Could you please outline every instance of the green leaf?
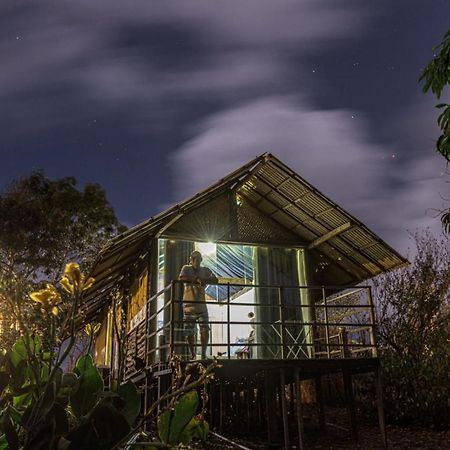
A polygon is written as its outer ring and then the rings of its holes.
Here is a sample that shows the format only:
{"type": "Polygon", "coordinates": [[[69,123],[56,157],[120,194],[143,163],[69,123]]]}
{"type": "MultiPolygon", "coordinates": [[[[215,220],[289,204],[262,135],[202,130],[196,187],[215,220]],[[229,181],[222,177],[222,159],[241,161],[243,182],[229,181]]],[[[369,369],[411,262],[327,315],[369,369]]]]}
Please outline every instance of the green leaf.
{"type": "Polygon", "coordinates": [[[131,427],[139,414],[141,407],[141,400],[140,395],[135,385],[130,380],[124,384],[120,385],[117,392],[124,401],[125,403],[124,407],[120,411],[125,417],[130,425],[131,427]]]}
{"type": "Polygon", "coordinates": [[[161,414],[158,420],[158,432],[160,440],[164,443],[167,444],[169,439],[170,425],[173,414],[173,410],[167,410],[161,414]]]}
{"type": "Polygon", "coordinates": [[[202,441],[206,440],[209,433],[209,425],[207,421],[198,419],[194,417],[184,429],[180,436],[180,442],[185,445],[189,444],[194,438],[202,441]]]}
{"type": "Polygon", "coordinates": [[[196,391],[191,391],[180,397],[173,410],[169,410],[161,415],[158,425],[158,430],[160,438],[163,442],[172,445],[177,445],[180,441],[180,437],[184,429],[189,423],[195,415],[198,407],[198,395],[196,391]]]}
{"type": "Polygon", "coordinates": [[[108,449],[112,447],[129,433],[130,427],[125,417],[115,408],[110,404],[108,400],[104,400],[96,406],[89,417],[89,422],[83,424],[69,433],[66,437],[71,443],[69,447],[70,450],[108,449]]]}
{"type": "Polygon", "coordinates": [[[23,336],[19,338],[13,346],[10,354],[10,358],[14,366],[17,367],[21,361],[27,361],[28,357],[26,342],[30,348],[30,350],[33,355],[37,355],[41,351],[42,347],[42,343],[38,335],[34,335],[32,336],[23,336]]]}
{"type": "Polygon", "coordinates": [[[103,380],[98,370],[93,363],[91,355],[86,355],[79,359],[74,370],[79,376],[78,382],[74,387],[70,395],[70,404],[74,413],[78,418],[88,414],[94,407],[98,400],[98,395],[103,389],[103,380]]]}
{"type": "Polygon", "coordinates": [[[21,395],[15,396],[13,398],[13,406],[17,408],[21,408],[28,407],[31,403],[33,399],[33,394],[31,391],[21,395]]]}
{"type": "Polygon", "coordinates": [[[11,419],[9,406],[7,407],[4,412],[2,420],[2,427],[4,431],[6,439],[8,443],[8,450],[19,450],[19,440],[17,432],[13,423],[11,419]]]}
{"type": "Polygon", "coordinates": [[[0,436],[0,450],[7,450],[8,448],[8,443],[5,435],[4,434],[0,436]]]}

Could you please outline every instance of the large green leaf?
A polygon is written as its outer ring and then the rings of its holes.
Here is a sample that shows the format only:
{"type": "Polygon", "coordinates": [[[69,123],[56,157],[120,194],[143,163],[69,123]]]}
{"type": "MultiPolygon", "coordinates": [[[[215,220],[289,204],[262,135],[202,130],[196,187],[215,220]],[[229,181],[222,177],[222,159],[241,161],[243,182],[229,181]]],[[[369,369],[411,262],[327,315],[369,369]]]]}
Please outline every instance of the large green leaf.
{"type": "Polygon", "coordinates": [[[17,367],[21,361],[26,361],[28,357],[26,343],[28,343],[30,350],[33,355],[37,355],[41,351],[42,347],[42,343],[40,338],[36,335],[31,336],[27,335],[19,338],[13,346],[10,354],[10,358],[14,366],[17,367]]]}
{"type": "Polygon", "coordinates": [[[90,355],[86,355],[79,359],[74,370],[79,376],[78,382],[74,387],[70,395],[70,404],[75,415],[79,417],[86,415],[91,411],[97,402],[99,393],[103,390],[103,380],[90,355]]]}
{"type": "Polygon", "coordinates": [[[33,399],[33,396],[32,389],[30,386],[30,391],[23,394],[18,395],[14,395],[13,400],[13,405],[14,407],[19,408],[29,407],[33,399]]]}
{"type": "Polygon", "coordinates": [[[161,415],[158,425],[158,430],[161,440],[165,443],[172,445],[180,444],[180,438],[183,431],[195,415],[198,407],[198,395],[196,391],[191,391],[180,397],[173,410],[169,410],[161,415]]]}
{"type": "Polygon", "coordinates": [[[129,433],[130,427],[124,416],[106,399],[96,405],[89,418],[89,422],[83,424],[69,433],[66,437],[70,442],[69,450],[76,450],[107,449],[112,447],[129,433]]]}
{"type": "Polygon", "coordinates": [[[139,414],[141,407],[141,400],[140,395],[135,385],[130,380],[124,384],[120,385],[117,391],[118,395],[124,400],[125,404],[120,410],[131,426],[132,426],[136,419],[139,414]]]}
{"type": "Polygon", "coordinates": [[[204,420],[198,419],[194,417],[184,429],[180,436],[180,442],[185,445],[189,444],[194,438],[202,441],[206,440],[209,433],[209,426],[208,422],[204,420]]]}
{"type": "Polygon", "coordinates": [[[173,409],[172,411],[171,409],[166,411],[161,414],[158,420],[158,432],[160,440],[164,443],[167,444],[169,439],[170,425],[172,419],[173,413],[173,409]]]}

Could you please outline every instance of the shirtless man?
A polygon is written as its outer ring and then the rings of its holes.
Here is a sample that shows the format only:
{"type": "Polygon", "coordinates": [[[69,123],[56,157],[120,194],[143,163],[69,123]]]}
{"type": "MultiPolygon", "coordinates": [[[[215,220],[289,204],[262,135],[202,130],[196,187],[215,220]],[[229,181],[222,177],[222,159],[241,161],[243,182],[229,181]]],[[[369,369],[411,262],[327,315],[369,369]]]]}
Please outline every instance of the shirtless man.
{"type": "Polygon", "coordinates": [[[190,256],[190,264],[183,266],[179,276],[180,280],[186,282],[184,289],[183,303],[184,307],[184,332],[187,340],[191,358],[195,360],[195,345],[196,325],[197,321],[200,329],[201,351],[201,355],[202,359],[206,359],[206,350],[209,339],[209,319],[207,306],[205,302],[205,285],[211,283],[217,283],[218,279],[208,268],[201,266],[202,258],[201,252],[193,251],[190,256]]]}

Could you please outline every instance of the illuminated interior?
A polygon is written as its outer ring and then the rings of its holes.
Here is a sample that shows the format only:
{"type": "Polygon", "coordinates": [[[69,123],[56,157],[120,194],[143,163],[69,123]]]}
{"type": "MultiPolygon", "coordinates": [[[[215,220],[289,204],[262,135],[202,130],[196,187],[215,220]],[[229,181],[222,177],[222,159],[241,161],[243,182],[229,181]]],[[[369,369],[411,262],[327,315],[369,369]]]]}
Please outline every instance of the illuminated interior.
{"type": "MultiPolygon", "coordinates": [[[[200,251],[203,258],[202,265],[209,268],[218,278],[220,285],[208,285],[206,289],[206,301],[214,303],[208,304],[209,319],[211,323],[211,334],[209,356],[215,356],[229,353],[233,357],[246,346],[252,327],[256,329],[256,335],[260,341],[269,344],[263,348],[255,347],[253,353],[254,357],[276,358],[280,339],[276,324],[280,321],[277,289],[261,287],[268,285],[305,285],[303,250],[296,248],[276,248],[251,245],[159,239],[159,272],[158,291],[162,289],[178,278],[182,266],[189,263],[189,255],[194,250],[200,251]],[[251,325],[251,313],[256,321],[267,323],[259,325],[251,325]],[[230,322],[230,349],[228,345],[228,322],[230,322]],[[227,304],[228,294],[230,299],[229,318],[227,304]]],[[[304,312],[299,306],[307,303],[308,299],[298,289],[286,295],[297,325],[303,320],[304,312]]],[[[162,328],[168,319],[167,312],[162,311],[158,317],[158,328],[162,328]]],[[[179,318],[179,340],[184,339],[182,335],[182,314],[180,309],[179,318]]],[[[161,295],[158,301],[158,309],[162,308],[168,297],[161,295]]],[[[305,333],[303,327],[295,333],[305,333]]]]}

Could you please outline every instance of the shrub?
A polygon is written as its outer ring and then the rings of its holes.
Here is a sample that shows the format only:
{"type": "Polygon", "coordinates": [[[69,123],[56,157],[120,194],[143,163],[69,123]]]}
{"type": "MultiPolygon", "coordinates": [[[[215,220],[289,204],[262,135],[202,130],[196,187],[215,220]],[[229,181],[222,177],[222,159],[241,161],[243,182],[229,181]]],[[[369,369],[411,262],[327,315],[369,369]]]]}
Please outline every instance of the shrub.
{"type": "Polygon", "coordinates": [[[376,280],[374,288],[379,318],[379,332],[382,360],[383,380],[385,389],[386,411],[390,420],[402,424],[432,425],[439,428],[449,425],[450,375],[450,242],[444,238],[440,241],[426,231],[415,235],[417,253],[411,265],[383,275],[376,280]]]}

